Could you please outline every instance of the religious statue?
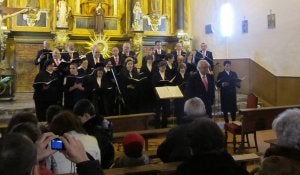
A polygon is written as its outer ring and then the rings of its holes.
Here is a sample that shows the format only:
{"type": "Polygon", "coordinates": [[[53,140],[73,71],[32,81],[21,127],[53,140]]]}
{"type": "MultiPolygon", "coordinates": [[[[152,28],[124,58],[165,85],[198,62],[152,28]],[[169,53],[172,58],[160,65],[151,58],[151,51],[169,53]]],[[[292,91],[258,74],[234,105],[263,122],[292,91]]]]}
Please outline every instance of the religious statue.
{"type": "Polygon", "coordinates": [[[98,3],[98,5],[95,10],[94,17],[94,21],[95,19],[94,23],[95,27],[94,25],[94,30],[96,34],[103,34],[104,26],[105,23],[104,22],[105,19],[104,18],[105,11],[104,10],[102,7],[102,4],[100,3],[98,3]]]}
{"type": "Polygon", "coordinates": [[[69,15],[70,15],[71,9],[72,8],[68,7],[67,2],[64,0],[59,0],[57,4],[57,20],[56,27],[61,28],[68,28],[68,24],[67,20],[69,15]]]}
{"type": "Polygon", "coordinates": [[[134,6],[133,11],[133,20],[132,27],[134,31],[141,31],[143,30],[143,26],[142,11],[141,6],[139,1],[137,1],[134,6]]]}
{"type": "Polygon", "coordinates": [[[151,0],[150,3],[150,9],[151,7],[150,11],[151,9],[150,13],[153,14],[161,14],[161,0],[151,0]]]}

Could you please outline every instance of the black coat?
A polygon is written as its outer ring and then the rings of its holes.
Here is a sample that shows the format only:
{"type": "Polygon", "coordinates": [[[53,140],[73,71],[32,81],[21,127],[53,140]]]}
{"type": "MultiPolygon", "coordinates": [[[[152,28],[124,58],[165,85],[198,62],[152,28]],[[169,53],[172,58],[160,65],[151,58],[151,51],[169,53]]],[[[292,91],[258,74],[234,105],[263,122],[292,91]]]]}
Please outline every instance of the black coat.
{"type": "Polygon", "coordinates": [[[44,49],[42,49],[38,51],[36,55],[36,57],[34,61],[35,66],[36,65],[39,65],[39,71],[45,70],[44,64],[47,59],[52,59],[52,50],[44,49]],[[39,61],[39,59],[41,56],[42,58],[39,61]]]}
{"type": "MultiPolygon", "coordinates": [[[[175,50],[170,53],[174,56],[174,64],[176,68],[178,65],[177,56],[178,58],[177,51],[175,50]]],[[[185,53],[182,49],[181,54],[184,58],[186,55],[186,51],[185,53]]]]}
{"type": "Polygon", "coordinates": [[[126,55],[121,52],[120,54],[119,52],[120,64],[124,66],[126,58],[129,57],[133,58],[134,64],[137,64],[138,62],[138,61],[136,57],[136,53],[134,51],[130,51],[129,54],[129,56],[126,55]]]}
{"type": "Polygon", "coordinates": [[[104,173],[100,164],[99,160],[91,160],[87,161],[81,162],[77,164],[76,163],[77,173],[79,175],[104,175],[104,173]]]}
{"type": "Polygon", "coordinates": [[[215,151],[217,152],[212,152],[201,155],[195,155],[178,166],[177,170],[176,175],[189,175],[193,174],[214,175],[248,175],[249,173],[244,169],[236,164],[234,160],[230,154],[225,151],[215,151]]]}
{"type": "Polygon", "coordinates": [[[194,74],[189,78],[185,92],[186,98],[187,99],[195,97],[199,97],[204,102],[207,114],[211,117],[212,113],[212,108],[211,106],[213,105],[215,97],[215,89],[214,78],[212,75],[208,74],[206,75],[208,83],[208,91],[206,91],[205,87],[200,74],[199,72],[198,72],[194,74]]]}
{"type": "Polygon", "coordinates": [[[87,89],[86,84],[86,80],[85,76],[84,78],[77,77],[79,76],[69,75],[71,76],[67,76],[65,81],[64,88],[64,102],[65,108],[72,110],[74,105],[76,104],[76,102],[87,97],[86,91],[87,89]],[[81,83],[84,89],[84,90],[77,89],[77,88],[71,91],[69,89],[76,83],[81,83]]]}
{"type": "Polygon", "coordinates": [[[102,54],[100,54],[100,63],[96,64],[94,60],[94,56],[93,56],[92,52],[90,52],[86,54],[86,57],[88,61],[88,68],[91,69],[96,68],[100,66],[104,67],[105,61],[105,60],[102,54]]]}
{"type": "Polygon", "coordinates": [[[108,121],[103,119],[102,117],[97,117],[97,116],[90,119],[86,122],[83,125],[83,127],[88,134],[95,137],[97,139],[99,147],[101,151],[101,166],[106,169],[110,167],[114,161],[114,148],[112,142],[112,136],[113,132],[112,123],[108,121]]]}
{"type": "Polygon", "coordinates": [[[162,50],[161,49],[161,54],[158,54],[157,50],[155,50],[154,55],[154,64],[157,65],[160,61],[164,60],[167,53],[166,51],[162,50]]]}
{"type": "Polygon", "coordinates": [[[133,77],[131,78],[128,70],[124,69],[120,72],[119,79],[119,85],[124,99],[127,112],[128,113],[132,113],[137,112],[138,109],[137,108],[138,99],[139,83],[132,80],[132,78],[137,79],[139,79],[139,76],[136,69],[134,67],[132,73],[133,77]],[[130,85],[134,87],[134,88],[127,87],[130,85]]]}
{"type": "Polygon", "coordinates": [[[157,156],[164,162],[171,162],[182,161],[186,160],[191,157],[190,147],[189,142],[187,136],[188,124],[186,124],[173,128],[167,133],[166,138],[159,146],[157,150],[157,156]]]}
{"type": "Polygon", "coordinates": [[[238,77],[236,73],[232,71],[230,71],[229,75],[225,72],[227,71],[223,71],[219,73],[217,79],[217,86],[220,87],[221,97],[221,110],[224,112],[235,112],[237,111],[236,98],[236,89],[237,81],[238,77]],[[228,83],[228,84],[229,85],[225,86],[221,84],[228,83]]]}
{"type": "MultiPolygon", "coordinates": [[[[69,53],[64,52],[61,54],[61,58],[65,60],[66,61],[70,61],[71,58],[69,53]]],[[[76,50],[74,53],[73,51],[73,60],[79,59],[79,54],[76,50]]]]}
{"type": "Polygon", "coordinates": [[[61,102],[62,95],[61,97],[62,92],[62,88],[60,82],[59,76],[54,72],[51,75],[49,72],[45,71],[40,71],[35,78],[33,88],[34,86],[34,91],[33,98],[37,101],[51,101],[55,103],[53,104],[60,104],[58,103],[61,102]],[[50,82],[50,81],[52,82],[47,85],[44,83],[40,83],[43,82],[50,82]],[[47,88],[44,87],[48,86],[47,87],[47,88]]]}
{"type": "Polygon", "coordinates": [[[291,148],[280,146],[276,146],[274,147],[268,148],[265,153],[263,163],[262,161],[261,166],[256,174],[258,175],[262,175],[271,174],[269,175],[278,174],[299,175],[300,171],[300,151],[299,149],[291,148]]]}
{"type": "Polygon", "coordinates": [[[99,85],[97,81],[97,77],[96,76],[92,77],[91,81],[92,91],[92,100],[94,104],[97,114],[102,114],[100,115],[106,116],[113,115],[114,104],[115,96],[115,86],[110,76],[110,73],[105,73],[102,78],[101,81],[101,87],[99,87],[99,85]]]}

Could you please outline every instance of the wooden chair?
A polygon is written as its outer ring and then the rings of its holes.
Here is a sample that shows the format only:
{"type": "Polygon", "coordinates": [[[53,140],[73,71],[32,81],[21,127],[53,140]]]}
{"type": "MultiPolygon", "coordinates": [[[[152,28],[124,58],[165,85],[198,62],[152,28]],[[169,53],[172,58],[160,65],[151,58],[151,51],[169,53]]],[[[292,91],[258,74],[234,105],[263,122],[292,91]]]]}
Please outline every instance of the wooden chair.
{"type": "MultiPolygon", "coordinates": [[[[234,153],[236,153],[237,147],[236,148],[237,143],[239,143],[244,148],[255,148],[258,153],[258,148],[256,135],[256,131],[254,130],[244,130],[246,129],[242,127],[242,123],[243,123],[248,121],[241,121],[243,122],[241,123],[225,123],[224,127],[225,131],[225,138],[226,143],[233,143],[233,149],[234,153]],[[250,146],[249,138],[248,134],[253,134],[254,136],[254,138],[255,146],[253,147],[250,146]],[[233,141],[231,142],[227,142],[228,134],[229,131],[233,136],[233,141]],[[241,135],[241,142],[238,142],[236,141],[236,137],[237,135],[241,135]],[[244,144],[247,143],[247,147],[244,147],[244,144]],[[246,140],[245,138],[246,136],[246,140]]],[[[247,97],[247,103],[246,107],[249,108],[257,108],[258,101],[258,97],[252,93],[249,93],[247,97]]],[[[241,119],[243,120],[243,118],[241,119]]]]}

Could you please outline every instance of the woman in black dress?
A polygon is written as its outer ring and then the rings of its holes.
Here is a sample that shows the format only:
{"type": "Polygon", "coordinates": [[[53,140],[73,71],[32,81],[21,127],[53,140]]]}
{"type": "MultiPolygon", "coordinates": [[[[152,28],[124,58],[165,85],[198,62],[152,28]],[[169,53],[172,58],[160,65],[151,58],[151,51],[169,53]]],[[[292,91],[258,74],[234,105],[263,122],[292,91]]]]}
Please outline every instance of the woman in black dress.
{"type": "Polygon", "coordinates": [[[75,103],[81,99],[86,98],[86,88],[85,86],[86,76],[81,76],[81,78],[78,74],[77,65],[76,63],[71,63],[69,69],[70,67],[70,75],[65,77],[64,82],[64,105],[66,109],[72,110],[75,103]]]}
{"type": "Polygon", "coordinates": [[[138,112],[138,108],[140,108],[137,106],[138,98],[138,85],[136,81],[133,79],[139,79],[137,70],[134,66],[134,62],[133,58],[129,57],[127,58],[126,58],[124,63],[125,65],[124,69],[122,69],[119,76],[120,76],[120,86],[125,103],[126,109],[125,108],[125,113],[129,114],[130,113],[134,113],[138,112]]]}
{"type": "Polygon", "coordinates": [[[33,86],[34,88],[34,92],[33,97],[35,104],[36,114],[40,122],[41,121],[45,121],[46,117],[46,112],[47,108],[51,105],[61,105],[61,101],[62,101],[60,94],[61,94],[61,86],[58,75],[54,72],[54,63],[52,59],[48,59],[45,63],[45,67],[46,69],[39,72],[35,78],[33,86]]]}

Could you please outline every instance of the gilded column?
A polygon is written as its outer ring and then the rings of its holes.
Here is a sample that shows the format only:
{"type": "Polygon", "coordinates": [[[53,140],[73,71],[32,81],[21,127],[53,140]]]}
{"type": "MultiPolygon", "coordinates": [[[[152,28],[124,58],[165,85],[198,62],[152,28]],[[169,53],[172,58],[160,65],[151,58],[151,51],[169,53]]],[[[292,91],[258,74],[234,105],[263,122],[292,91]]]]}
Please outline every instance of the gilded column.
{"type": "Polygon", "coordinates": [[[178,33],[179,31],[183,32],[184,30],[184,0],[177,0],[177,29],[178,33]]]}

